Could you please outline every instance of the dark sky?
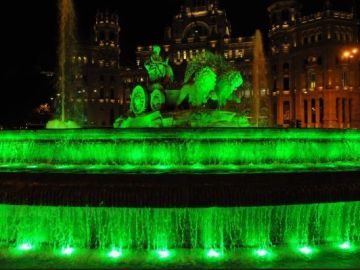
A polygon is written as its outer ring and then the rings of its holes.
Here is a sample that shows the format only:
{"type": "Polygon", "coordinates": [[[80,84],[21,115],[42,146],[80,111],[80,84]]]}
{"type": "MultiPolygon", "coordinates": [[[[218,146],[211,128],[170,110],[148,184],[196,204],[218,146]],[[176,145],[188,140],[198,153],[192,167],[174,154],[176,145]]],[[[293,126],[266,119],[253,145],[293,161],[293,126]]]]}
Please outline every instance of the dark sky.
{"type": "MultiPolygon", "coordinates": [[[[0,125],[8,123],[18,123],[20,119],[25,119],[37,105],[48,100],[51,90],[44,79],[40,74],[40,70],[54,70],[56,66],[57,22],[58,15],[57,0],[27,0],[17,1],[13,0],[8,2],[0,17],[3,53],[1,60],[2,71],[0,75],[0,81],[2,85],[0,103],[0,125]]],[[[74,0],[77,14],[81,40],[90,39],[95,14],[97,9],[117,10],[120,17],[120,24],[122,29],[120,39],[120,45],[122,50],[121,61],[123,65],[133,64],[134,52],[136,44],[148,45],[162,40],[164,28],[170,24],[174,15],[179,11],[182,0],[74,0]]],[[[267,28],[267,15],[266,8],[270,0],[220,0],[220,6],[224,8],[232,25],[234,37],[252,35],[257,27],[265,32],[267,28]]],[[[303,0],[305,13],[321,9],[325,0],[303,0]]],[[[344,8],[349,8],[352,0],[332,0],[344,8]]]]}

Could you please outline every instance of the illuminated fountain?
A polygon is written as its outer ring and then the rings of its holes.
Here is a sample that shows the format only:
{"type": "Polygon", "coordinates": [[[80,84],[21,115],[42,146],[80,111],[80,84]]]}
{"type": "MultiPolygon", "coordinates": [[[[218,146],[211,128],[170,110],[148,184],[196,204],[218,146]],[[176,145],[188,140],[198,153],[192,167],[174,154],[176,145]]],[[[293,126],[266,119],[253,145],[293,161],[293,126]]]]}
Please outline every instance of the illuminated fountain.
{"type": "MultiPolygon", "coordinates": [[[[76,119],[76,116],[74,105],[70,103],[71,96],[70,91],[71,87],[69,82],[71,74],[71,70],[74,66],[69,65],[69,59],[72,59],[76,52],[76,35],[75,12],[72,0],[59,0],[59,10],[60,14],[59,29],[59,50],[58,54],[59,64],[59,80],[58,87],[60,100],[57,109],[58,119],[50,121],[47,125],[47,129],[58,129],[79,128],[78,124],[72,120],[76,119]]],[[[80,106],[78,103],[76,106],[80,106]]]]}
{"type": "Polygon", "coordinates": [[[267,122],[265,126],[271,126],[270,120],[265,121],[260,118],[264,117],[261,112],[261,108],[266,108],[267,116],[269,118],[271,118],[270,102],[268,94],[267,66],[265,56],[261,32],[258,29],[255,34],[254,44],[253,73],[252,75],[253,79],[252,89],[253,95],[253,100],[252,117],[253,119],[252,124],[257,127],[265,125],[261,122],[267,122]]]}
{"type": "MultiPolygon", "coordinates": [[[[159,48],[154,47],[152,60],[146,64],[153,85],[148,89],[137,85],[131,97],[132,116],[118,120],[117,125],[122,129],[106,130],[78,130],[0,131],[0,267],[9,268],[86,268],[90,267],[103,268],[223,268],[292,267],[296,268],[358,265],[360,238],[360,183],[360,130],[321,130],[240,128],[248,124],[241,116],[222,110],[229,100],[237,101],[233,91],[242,84],[241,75],[233,70],[216,55],[205,53],[189,65],[182,89],[170,90],[172,72],[166,61],[161,60],[159,48]],[[167,102],[179,109],[168,113],[162,108],[167,102]],[[186,111],[179,108],[187,98],[192,109],[186,111]],[[210,100],[217,103],[217,110],[208,109],[206,103],[210,100]]],[[[66,80],[62,80],[61,124],[67,122],[66,107],[66,80]]],[[[262,81],[259,73],[254,82],[255,96],[260,100],[262,81]]],[[[63,0],[65,13],[72,14],[71,1],[63,0]]],[[[254,102],[256,123],[259,123],[259,102],[254,102]]],[[[260,48],[257,71],[263,66],[260,48]]],[[[64,43],[60,55],[67,55],[64,43]]],[[[67,71],[62,69],[62,79],[67,71]]]]}

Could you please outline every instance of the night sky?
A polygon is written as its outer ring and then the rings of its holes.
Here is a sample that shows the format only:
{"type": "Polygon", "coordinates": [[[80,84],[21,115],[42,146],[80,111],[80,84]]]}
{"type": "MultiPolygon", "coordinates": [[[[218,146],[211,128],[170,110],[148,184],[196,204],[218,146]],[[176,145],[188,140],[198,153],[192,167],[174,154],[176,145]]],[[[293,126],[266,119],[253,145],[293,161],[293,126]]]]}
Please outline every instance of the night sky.
{"type": "MultiPolygon", "coordinates": [[[[25,1],[10,1],[2,11],[0,18],[2,30],[2,45],[3,51],[1,61],[2,71],[0,75],[1,88],[0,109],[0,126],[22,125],[30,116],[33,110],[40,104],[46,102],[53,93],[53,89],[40,71],[54,71],[56,67],[57,21],[58,15],[57,0],[27,0],[25,1]]],[[[139,0],[74,0],[77,13],[80,39],[86,41],[91,40],[92,28],[97,9],[116,10],[120,17],[120,25],[122,29],[120,37],[120,45],[122,50],[121,65],[134,65],[134,53],[136,45],[148,45],[162,40],[165,27],[170,25],[173,17],[179,10],[183,0],[155,0],[151,1],[139,0]]],[[[265,32],[268,26],[268,19],[266,8],[270,0],[253,0],[249,1],[237,0],[220,0],[220,6],[224,8],[232,25],[234,37],[252,35],[257,27],[265,32]]],[[[304,13],[321,10],[324,0],[303,0],[304,13]]],[[[336,6],[346,9],[350,9],[352,0],[334,0],[336,6]]]]}

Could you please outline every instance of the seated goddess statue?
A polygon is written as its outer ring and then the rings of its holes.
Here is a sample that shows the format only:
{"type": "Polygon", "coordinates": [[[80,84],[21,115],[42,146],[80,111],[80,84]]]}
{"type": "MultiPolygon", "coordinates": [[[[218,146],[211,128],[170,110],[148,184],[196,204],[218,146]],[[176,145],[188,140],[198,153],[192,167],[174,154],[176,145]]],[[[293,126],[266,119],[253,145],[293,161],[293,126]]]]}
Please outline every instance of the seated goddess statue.
{"type": "Polygon", "coordinates": [[[169,81],[173,81],[173,77],[174,77],[172,68],[171,67],[168,62],[168,58],[164,61],[160,55],[161,51],[161,50],[160,46],[156,45],[154,45],[152,50],[152,54],[148,60],[146,61],[144,65],[146,69],[147,70],[151,81],[154,82],[161,80],[169,81]]]}

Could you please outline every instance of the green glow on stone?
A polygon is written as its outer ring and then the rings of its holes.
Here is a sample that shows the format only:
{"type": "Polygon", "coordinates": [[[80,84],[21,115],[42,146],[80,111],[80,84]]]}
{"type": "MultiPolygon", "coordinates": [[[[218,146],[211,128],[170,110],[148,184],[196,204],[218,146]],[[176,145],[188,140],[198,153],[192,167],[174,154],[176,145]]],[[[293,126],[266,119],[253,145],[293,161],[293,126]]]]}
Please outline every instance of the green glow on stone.
{"type": "Polygon", "coordinates": [[[116,249],[112,250],[112,251],[108,253],[108,256],[112,258],[118,258],[122,256],[122,252],[121,250],[117,250],[116,249]]]}
{"type": "Polygon", "coordinates": [[[307,255],[311,255],[309,254],[313,253],[313,249],[307,246],[306,246],[299,248],[299,251],[304,254],[307,255]]]}
{"type": "Polygon", "coordinates": [[[67,248],[62,248],[61,253],[64,255],[69,255],[73,254],[74,250],[74,248],[70,247],[65,247],[67,248]]]}
{"type": "Polygon", "coordinates": [[[19,248],[20,250],[24,251],[28,251],[32,249],[33,248],[31,244],[29,243],[24,243],[20,245],[19,248]]]}
{"type": "Polygon", "coordinates": [[[341,244],[340,243],[339,248],[340,248],[344,250],[349,250],[351,248],[351,244],[349,242],[345,242],[341,244]]]}
{"type": "Polygon", "coordinates": [[[158,256],[162,259],[168,258],[170,255],[170,251],[166,250],[161,250],[157,252],[158,256]]]}
{"type": "Polygon", "coordinates": [[[269,251],[268,251],[264,249],[260,249],[255,251],[256,255],[260,257],[264,257],[268,255],[269,255],[269,251]]]}
{"type": "Polygon", "coordinates": [[[183,249],[190,250],[199,250],[203,258],[220,255],[224,252],[238,246],[249,248],[249,257],[256,257],[255,251],[263,249],[270,253],[263,258],[269,258],[273,256],[271,247],[275,238],[279,246],[291,247],[296,254],[302,254],[299,249],[309,246],[315,255],[317,249],[306,243],[322,243],[331,245],[334,250],[341,250],[339,245],[348,241],[353,249],[360,233],[360,202],[336,203],[246,207],[177,208],[83,207],[57,206],[0,205],[0,229],[2,246],[10,248],[14,246],[18,252],[21,245],[28,244],[37,249],[50,247],[58,251],[60,256],[62,248],[70,247],[81,250],[86,249],[104,250],[104,258],[112,250],[153,250],[152,256],[155,260],[159,258],[158,251],[169,249],[171,258],[173,250],[183,249]]]}
{"type": "Polygon", "coordinates": [[[220,257],[221,254],[219,254],[221,253],[213,249],[209,250],[207,253],[207,257],[213,258],[217,258],[220,257]]]}
{"type": "Polygon", "coordinates": [[[233,172],[310,171],[349,170],[360,170],[360,130],[310,130],[300,129],[292,130],[258,129],[219,129],[208,129],[146,130],[96,130],[28,131],[19,132],[9,131],[0,131],[0,169],[6,171],[67,171],[72,170],[110,173],[114,172],[135,172],[180,171],[197,173],[201,171],[227,171],[229,165],[233,172]]]}

